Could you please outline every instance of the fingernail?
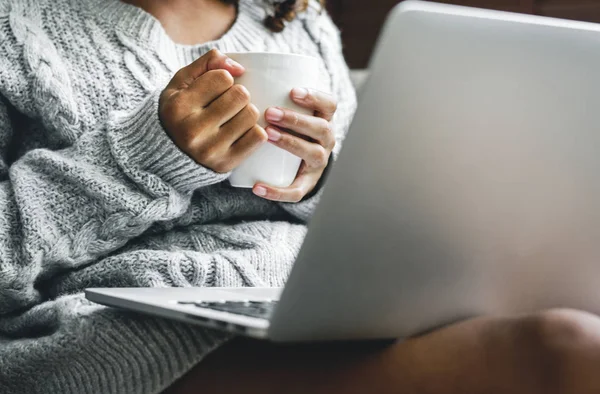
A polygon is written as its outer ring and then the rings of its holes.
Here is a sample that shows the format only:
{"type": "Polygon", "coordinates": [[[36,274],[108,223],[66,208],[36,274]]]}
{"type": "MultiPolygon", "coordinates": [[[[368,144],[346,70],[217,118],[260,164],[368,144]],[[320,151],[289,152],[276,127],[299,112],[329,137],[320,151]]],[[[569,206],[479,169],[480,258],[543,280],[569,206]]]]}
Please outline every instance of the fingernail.
{"type": "Polygon", "coordinates": [[[271,141],[277,141],[281,139],[281,133],[275,129],[271,127],[268,127],[264,130],[267,132],[268,138],[271,141]]]}
{"type": "Polygon", "coordinates": [[[232,67],[237,68],[244,69],[244,67],[243,66],[232,59],[231,58],[227,58],[225,62],[228,65],[232,67]]]}
{"type": "Polygon", "coordinates": [[[299,100],[305,99],[308,95],[308,90],[304,88],[296,88],[292,89],[292,96],[297,99],[301,99],[299,100]]]}
{"type": "Polygon", "coordinates": [[[277,108],[271,107],[266,112],[266,119],[270,121],[274,121],[277,122],[282,120],[284,116],[284,112],[281,110],[277,108]]]}
{"type": "Polygon", "coordinates": [[[258,196],[263,197],[267,195],[267,189],[261,186],[258,186],[253,189],[254,193],[258,196]]]}

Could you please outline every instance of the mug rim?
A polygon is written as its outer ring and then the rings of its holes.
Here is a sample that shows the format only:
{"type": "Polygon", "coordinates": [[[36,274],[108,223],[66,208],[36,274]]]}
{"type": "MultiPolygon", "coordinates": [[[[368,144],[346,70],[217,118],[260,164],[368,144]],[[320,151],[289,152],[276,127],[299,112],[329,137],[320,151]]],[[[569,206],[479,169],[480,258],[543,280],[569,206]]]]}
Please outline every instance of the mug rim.
{"type": "Polygon", "coordinates": [[[291,57],[309,59],[314,59],[318,60],[318,57],[308,55],[291,53],[279,52],[255,51],[251,51],[247,52],[228,52],[224,53],[228,58],[231,55],[247,55],[252,56],[267,55],[277,57],[291,57]]]}

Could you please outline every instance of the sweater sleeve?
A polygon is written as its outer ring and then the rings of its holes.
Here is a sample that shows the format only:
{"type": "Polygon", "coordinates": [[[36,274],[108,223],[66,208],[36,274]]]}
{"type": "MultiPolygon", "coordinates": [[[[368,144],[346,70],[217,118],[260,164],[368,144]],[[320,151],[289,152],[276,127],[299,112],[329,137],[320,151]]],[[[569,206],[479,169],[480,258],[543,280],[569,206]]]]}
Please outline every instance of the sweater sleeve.
{"type": "MultiPolygon", "coordinates": [[[[357,104],[356,95],[350,76],[349,69],[343,56],[341,39],[339,30],[325,11],[317,15],[309,15],[303,22],[306,29],[319,48],[331,81],[330,90],[338,102],[338,107],[333,119],[333,125],[336,138],[336,145],[324,176],[326,178],[330,166],[334,164],[355,112],[357,104]]],[[[308,221],[320,199],[324,185],[323,179],[317,186],[316,190],[304,200],[298,203],[281,203],[282,207],[288,212],[301,221],[308,221]]]]}
{"type": "Polygon", "coordinates": [[[8,112],[8,108],[5,102],[0,95],[0,180],[6,179],[8,172],[8,159],[7,161],[9,147],[13,136],[11,124],[8,112]]]}
{"type": "MultiPolygon", "coordinates": [[[[44,283],[53,276],[84,265],[121,247],[131,239],[138,236],[155,223],[172,220],[183,215],[189,207],[192,193],[195,189],[223,181],[227,175],[216,173],[197,164],[174,145],[161,126],[158,117],[158,91],[148,97],[135,109],[127,113],[116,113],[105,125],[83,135],[71,147],[55,151],[40,149],[30,151],[8,167],[4,156],[0,162],[0,169],[8,168],[8,179],[0,182],[0,314],[32,305],[43,299],[44,283]]],[[[20,130],[13,130],[7,115],[6,106],[0,106],[0,149],[5,148],[7,139],[20,130]]]]}

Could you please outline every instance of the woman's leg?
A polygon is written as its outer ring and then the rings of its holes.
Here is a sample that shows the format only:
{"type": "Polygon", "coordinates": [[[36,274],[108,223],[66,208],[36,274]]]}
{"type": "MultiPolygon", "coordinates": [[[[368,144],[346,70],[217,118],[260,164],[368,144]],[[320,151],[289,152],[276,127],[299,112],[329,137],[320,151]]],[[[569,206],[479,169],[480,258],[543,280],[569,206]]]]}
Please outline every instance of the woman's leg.
{"type": "Polygon", "coordinates": [[[385,346],[381,344],[350,343],[334,345],[321,344],[284,346],[241,339],[232,342],[213,353],[168,390],[168,394],[215,393],[223,394],[268,393],[325,393],[480,394],[556,394],[586,394],[600,393],[600,319],[590,314],[566,310],[557,310],[530,316],[506,319],[482,318],[457,324],[423,336],[385,346]]]}

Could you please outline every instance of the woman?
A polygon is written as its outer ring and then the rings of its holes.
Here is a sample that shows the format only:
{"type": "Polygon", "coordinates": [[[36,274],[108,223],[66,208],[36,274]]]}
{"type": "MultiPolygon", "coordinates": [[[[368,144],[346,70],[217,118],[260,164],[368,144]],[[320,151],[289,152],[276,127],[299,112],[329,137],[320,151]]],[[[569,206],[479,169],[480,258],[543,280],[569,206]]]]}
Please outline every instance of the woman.
{"type": "Polygon", "coordinates": [[[123,313],[87,303],[80,292],[90,286],[282,286],[305,233],[304,225],[319,197],[320,183],[333,150],[338,148],[356,105],[336,28],[318,4],[301,0],[269,3],[265,0],[128,0],[5,0],[0,3],[0,299],[0,393],[152,393],[166,389],[173,393],[313,392],[526,393],[591,393],[600,391],[594,368],[599,358],[598,319],[580,312],[556,311],[535,316],[474,320],[392,346],[367,345],[278,347],[239,339],[230,341],[228,335],[159,319],[123,313]],[[300,53],[317,56],[332,95],[298,88],[290,93],[295,102],[314,111],[314,116],[300,116],[287,109],[271,108],[265,114],[271,125],[265,129],[255,126],[258,114],[247,92],[231,80],[245,71],[221,53],[232,51],[271,51],[300,53]],[[225,181],[229,171],[264,142],[274,144],[303,158],[303,165],[292,187],[283,189],[257,184],[252,191],[231,188],[225,181]]]}

